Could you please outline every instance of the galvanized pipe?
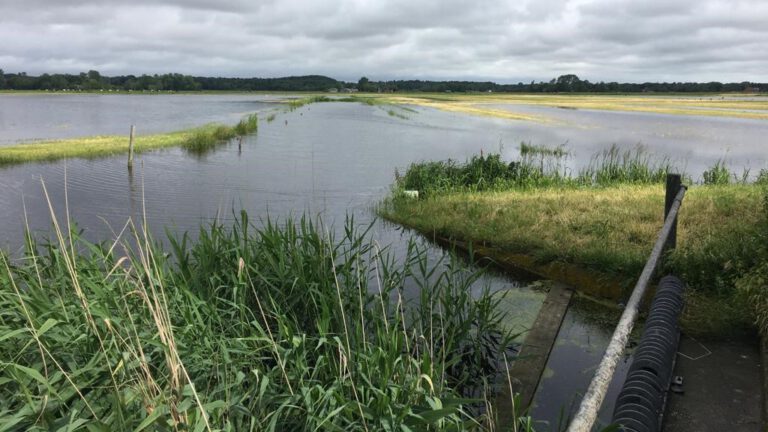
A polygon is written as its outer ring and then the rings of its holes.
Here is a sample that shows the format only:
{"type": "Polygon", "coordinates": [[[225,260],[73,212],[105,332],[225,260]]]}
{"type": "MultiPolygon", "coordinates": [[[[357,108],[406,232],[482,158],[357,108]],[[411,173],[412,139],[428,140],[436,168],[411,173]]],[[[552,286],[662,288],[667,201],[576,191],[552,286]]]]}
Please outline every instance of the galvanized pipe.
{"type": "Polygon", "coordinates": [[[681,186],[667,214],[665,221],[649,258],[640,276],[628,301],[603,357],[574,417],[567,430],[569,432],[589,432],[595,422],[597,415],[624,349],[637,317],[640,304],[659,261],[670,233],[675,224],[677,215],[686,190],[686,186],[681,186]]]}
{"type": "Polygon", "coordinates": [[[627,431],[642,432],[657,432],[661,429],[663,412],[668,388],[672,376],[679,339],[678,317],[683,307],[683,293],[684,283],[677,277],[668,275],[661,279],[651,306],[641,339],[634,352],[634,357],[627,377],[616,401],[612,422],[627,431]]]}

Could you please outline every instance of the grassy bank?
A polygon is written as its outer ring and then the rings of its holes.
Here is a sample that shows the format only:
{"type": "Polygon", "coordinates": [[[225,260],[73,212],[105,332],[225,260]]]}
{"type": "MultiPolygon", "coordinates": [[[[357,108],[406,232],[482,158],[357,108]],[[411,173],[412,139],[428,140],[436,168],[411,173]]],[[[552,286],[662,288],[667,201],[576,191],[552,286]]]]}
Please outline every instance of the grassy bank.
{"type": "MultiPolygon", "coordinates": [[[[502,163],[496,155],[471,159],[467,164],[444,163],[442,172],[432,163],[414,164],[398,181],[398,188],[419,189],[422,197],[416,200],[396,195],[380,210],[385,217],[426,234],[489,246],[503,257],[523,256],[518,262],[556,278],[567,274],[562,264],[593,273],[592,281],[631,287],[644,266],[663,221],[664,186],[660,183],[668,169],[663,161],[659,164],[641,163],[642,157],[619,158],[595,159],[597,163],[572,178],[528,162],[502,163]],[[435,182],[419,183],[433,177],[435,182]],[[424,175],[430,168],[432,177],[424,175]]],[[[763,185],[734,183],[731,174],[714,174],[723,167],[714,166],[704,178],[715,184],[696,185],[689,189],[679,216],[678,246],[665,260],[665,270],[679,275],[690,285],[688,309],[685,316],[686,329],[695,334],[723,334],[749,327],[753,318],[735,286],[749,271],[765,262],[762,252],[768,239],[763,185]]],[[[583,286],[588,292],[595,287],[583,286]]]]}
{"type": "MultiPolygon", "coordinates": [[[[101,136],[36,142],[0,147],[0,166],[40,161],[49,161],[73,157],[86,158],[95,158],[119,154],[128,154],[129,140],[127,136],[101,136]]],[[[220,143],[236,137],[255,132],[258,128],[258,114],[251,114],[232,126],[214,124],[196,128],[168,133],[148,135],[140,135],[135,138],[134,149],[138,153],[156,149],[171,147],[181,147],[193,153],[205,152],[220,143]]]]}
{"type": "Polygon", "coordinates": [[[487,292],[472,299],[469,286],[477,276],[449,263],[427,264],[425,252],[412,245],[404,263],[397,264],[349,224],[340,240],[308,221],[254,228],[243,214],[231,228],[216,225],[200,230],[199,241],[191,242],[185,237],[172,237],[168,251],[161,250],[141,233],[115,243],[96,245],[58,233],[55,242],[36,244],[30,239],[26,254],[13,260],[0,253],[0,430],[340,430],[482,430],[494,422],[490,415],[481,413],[500,352],[508,347],[510,337],[501,328],[496,302],[487,292]],[[407,285],[420,288],[419,302],[405,304],[402,293],[407,285]]]}

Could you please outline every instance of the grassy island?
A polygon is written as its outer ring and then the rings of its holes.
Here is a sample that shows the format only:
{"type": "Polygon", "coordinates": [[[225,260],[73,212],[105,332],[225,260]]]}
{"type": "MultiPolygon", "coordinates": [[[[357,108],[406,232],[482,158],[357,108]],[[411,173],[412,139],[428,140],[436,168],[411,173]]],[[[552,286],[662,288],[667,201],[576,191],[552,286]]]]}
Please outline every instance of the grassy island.
{"type": "MultiPolygon", "coordinates": [[[[94,158],[120,154],[127,154],[130,140],[127,136],[101,136],[34,142],[0,147],[0,166],[40,161],[49,161],[73,157],[86,158],[94,158]]],[[[134,150],[138,153],[155,149],[171,147],[181,147],[193,152],[201,152],[212,147],[221,142],[240,136],[255,132],[258,128],[258,114],[251,114],[235,125],[231,126],[215,124],[174,132],[140,136],[135,137],[134,150]]]]}
{"type": "MultiPolygon", "coordinates": [[[[663,221],[664,187],[662,182],[670,168],[665,162],[655,163],[640,153],[620,153],[614,148],[596,157],[592,165],[575,176],[568,176],[542,161],[556,156],[557,149],[531,148],[524,145],[521,160],[507,164],[497,155],[474,157],[464,165],[452,161],[414,163],[403,176],[398,176],[394,194],[380,209],[383,216],[436,239],[475,248],[495,261],[522,267],[551,278],[563,280],[588,293],[612,296],[615,300],[632,287],[646,261],[663,221]],[[402,190],[419,190],[419,199],[409,198],[402,190]]],[[[678,246],[665,257],[664,270],[679,275],[689,284],[687,305],[682,324],[689,333],[701,336],[716,336],[748,330],[765,312],[763,297],[765,289],[768,235],[768,172],[764,169],[753,183],[737,179],[719,163],[704,174],[704,183],[689,188],[679,215],[678,246]]]]}

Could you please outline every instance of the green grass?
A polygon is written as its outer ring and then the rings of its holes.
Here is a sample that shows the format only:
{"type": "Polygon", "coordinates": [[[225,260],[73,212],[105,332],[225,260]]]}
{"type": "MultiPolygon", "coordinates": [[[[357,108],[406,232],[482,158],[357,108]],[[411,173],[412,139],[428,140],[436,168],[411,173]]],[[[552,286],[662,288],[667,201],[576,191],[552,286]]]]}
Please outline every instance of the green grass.
{"type": "MultiPolygon", "coordinates": [[[[620,154],[611,149],[599,156],[591,167],[573,178],[547,171],[525,161],[506,164],[496,155],[474,157],[464,164],[452,162],[428,162],[414,165],[396,181],[393,197],[381,206],[380,213],[388,219],[427,234],[489,246],[499,254],[556,279],[560,278],[589,291],[602,284],[630,288],[643,268],[663,221],[664,186],[662,182],[670,166],[664,159],[656,165],[642,153],[620,154]],[[412,188],[421,191],[419,200],[403,197],[399,191],[412,188]],[[518,178],[512,173],[525,173],[518,178]]],[[[765,246],[768,242],[768,229],[763,221],[768,210],[763,207],[764,188],[760,185],[741,182],[720,183],[708,181],[704,184],[691,187],[686,195],[679,217],[678,246],[665,260],[665,271],[676,273],[690,285],[691,304],[684,319],[687,330],[700,335],[720,335],[748,328],[752,317],[735,288],[741,277],[766,262],[765,246]],[[730,313],[714,313],[713,305],[730,313]]],[[[719,163],[714,166],[725,179],[734,177],[719,163]]],[[[764,279],[766,272],[760,272],[752,282],[764,279]]]]}
{"type": "Polygon", "coordinates": [[[422,196],[461,191],[471,192],[500,191],[525,188],[605,186],[616,184],[653,184],[663,182],[667,174],[676,170],[666,158],[656,162],[642,147],[621,151],[616,145],[594,156],[590,164],[575,176],[568,175],[564,162],[569,155],[563,146],[552,147],[536,146],[523,142],[520,149],[520,159],[509,162],[503,161],[500,154],[493,154],[474,156],[463,164],[453,160],[420,162],[411,164],[403,175],[396,173],[395,190],[418,190],[422,196]]]}
{"type": "Polygon", "coordinates": [[[754,314],[756,323],[763,336],[768,336],[768,241],[768,204],[768,174],[767,170],[762,170],[757,182],[763,186],[763,218],[757,222],[758,230],[763,234],[755,240],[762,241],[753,251],[755,264],[743,272],[736,282],[736,287],[743,296],[745,302],[754,314]]]}
{"type": "MultiPolygon", "coordinates": [[[[49,161],[67,158],[95,158],[128,153],[129,140],[127,136],[97,136],[62,140],[45,141],[0,147],[0,166],[42,161],[49,161]]],[[[234,126],[218,125],[208,125],[192,129],[168,133],[139,136],[135,137],[134,148],[135,152],[139,153],[151,150],[172,147],[181,147],[193,153],[201,153],[209,150],[220,144],[238,136],[242,136],[255,132],[258,128],[258,118],[256,114],[250,114],[234,126]]]]}
{"type": "Polygon", "coordinates": [[[213,225],[202,230],[194,243],[187,236],[171,237],[166,251],[138,230],[114,243],[92,244],[57,229],[55,241],[37,243],[30,237],[25,254],[15,258],[0,254],[0,430],[319,430],[342,431],[414,430],[485,430],[494,420],[476,409],[486,402],[498,355],[512,340],[502,328],[497,298],[485,292],[473,298],[469,286],[478,276],[448,262],[428,264],[425,251],[411,244],[404,262],[397,263],[349,222],[341,238],[333,238],[321,225],[305,220],[254,227],[244,213],[232,226],[213,225]],[[421,296],[415,304],[403,301],[405,286],[418,287],[421,296]],[[466,399],[469,391],[481,398],[466,399]]]}

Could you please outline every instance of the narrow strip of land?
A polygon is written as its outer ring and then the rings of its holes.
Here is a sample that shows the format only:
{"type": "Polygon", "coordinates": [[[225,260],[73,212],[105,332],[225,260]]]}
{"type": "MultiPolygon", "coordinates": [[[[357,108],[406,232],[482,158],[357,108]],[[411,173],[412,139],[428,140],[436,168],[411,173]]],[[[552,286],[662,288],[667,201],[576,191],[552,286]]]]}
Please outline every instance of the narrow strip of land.
{"type": "MultiPolygon", "coordinates": [[[[99,136],[35,142],[0,147],[0,166],[17,164],[29,162],[50,161],[67,158],[96,158],[119,154],[127,154],[130,140],[127,136],[99,136]]],[[[217,124],[212,124],[190,129],[166,133],[140,136],[136,137],[134,149],[138,153],[150,150],[172,147],[183,147],[193,152],[200,152],[210,148],[220,142],[251,133],[258,129],[258,119],[257,114],[252,114],[242,119],[238,124],[232,126],[217,124]]]]}

